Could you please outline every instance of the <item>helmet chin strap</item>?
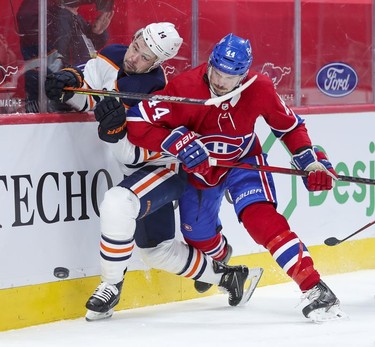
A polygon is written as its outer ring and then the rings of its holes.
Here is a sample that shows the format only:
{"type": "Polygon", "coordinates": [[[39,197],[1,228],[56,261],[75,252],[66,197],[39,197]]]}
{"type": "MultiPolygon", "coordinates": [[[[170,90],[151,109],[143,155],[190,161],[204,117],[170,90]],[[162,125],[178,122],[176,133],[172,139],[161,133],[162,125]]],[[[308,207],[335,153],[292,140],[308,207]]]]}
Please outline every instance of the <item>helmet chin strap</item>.
{"type": "Polygon", "coordinates": [[[149,68],[146,72],[147,73],[151,71],[161,65],[164,61],[160,60],[159,61],[159,57],[149,68]]]}

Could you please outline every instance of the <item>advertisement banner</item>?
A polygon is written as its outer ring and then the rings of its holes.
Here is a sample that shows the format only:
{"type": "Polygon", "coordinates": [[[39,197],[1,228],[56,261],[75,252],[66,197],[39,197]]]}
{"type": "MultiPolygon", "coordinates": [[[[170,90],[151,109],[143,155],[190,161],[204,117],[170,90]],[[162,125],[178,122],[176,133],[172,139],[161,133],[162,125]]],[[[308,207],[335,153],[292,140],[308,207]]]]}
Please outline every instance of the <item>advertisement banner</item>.
{"type": "Polygon", "coordinates": [[[0,196],[0,288],[5,288],[54,281],[53,268],[63,266],[70,270],[72,278],[99,274],[99,228],[98,207],[105,191],[122,177],[120,170],[103,142],[96,137],[96,124],[92,122],[71,123],[16,125],[0,125],[1,151],[0,196]]]}
{"type": "MultiPolygon", "coordinates": [[[[70,270],[70,278],[78,278],[100,274],[99,259],[99,206],[105,191],[122,179],[121,170],[105,143],[97,139],[96,122],[76,122],[72,123],[25,124],[0,125],[0,150],[1,165],[0,178],[0,289],[56,281],[53,272],[55,267],[63,266],[70,270]]],[[[278,174],[274,174],[279,205],[278,209],[288,220],[291,227],[307,245],[320,245],[330,236],[342,238],[368,223],[374,218],[375,202],[374,186],[351,183],[337,182],[335,188],[328,192],[309,193],[304,187],[301,177],[278,174]]],[[[354,113],[304,116],[313,144],[323,146],[339,175],[375,178],[375,139],[372,131],[375,117],[375,112],[354,113]]],[[[237,219],[227,196],[222,205],[220,216],[225,234],[234,250],[234,256],[264,252],[264,248],[254,243],[237,219]]],[[[290,167],[290,155],[280,142],[273,137],[268,126],[261,119],[257,125],[257,130],[265,151],[269,154],[269,166],[290,167]]],[[[146,268],[135,250],[129,270],[138,270],[146,268]]],[[[370,228],[354,238],[375,237],[375,228],[370,228]]],[[[176,235],[181,238],[177,224],[176,235]]]]}

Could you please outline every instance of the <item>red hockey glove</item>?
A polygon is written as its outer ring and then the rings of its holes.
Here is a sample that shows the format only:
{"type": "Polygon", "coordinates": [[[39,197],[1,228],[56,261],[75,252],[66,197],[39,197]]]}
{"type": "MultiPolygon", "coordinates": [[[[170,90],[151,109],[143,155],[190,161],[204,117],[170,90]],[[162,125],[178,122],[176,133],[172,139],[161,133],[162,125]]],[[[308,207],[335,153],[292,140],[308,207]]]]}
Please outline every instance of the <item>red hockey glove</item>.
{"type": "Polygon", "coordinates": [[[203,175],[207,173],[210,167],[209,158],[209,153],[207,149],[194,132],[190,131],[182,125],[172,131],[170,135],[164,140],[161,146],[164,151],[180,160],[183,164],[184,170],[190,173],[198,173],[203,175]]]}
{"type": "Polygon", "coordinates": [[[337,174],[333,168],[332,164],[328,160],[325,154],[316,147],[314,146],[311,148],[305,149],[300,153],[293,155],[292,160],[292,164],[298,169],[302,170],[309,171],[309,175],[307,177],[303,177],[303,181],[306,187],[310,191],[315,191],[330,190],[332,187],[332,180],[337,180],[337,174]]]}

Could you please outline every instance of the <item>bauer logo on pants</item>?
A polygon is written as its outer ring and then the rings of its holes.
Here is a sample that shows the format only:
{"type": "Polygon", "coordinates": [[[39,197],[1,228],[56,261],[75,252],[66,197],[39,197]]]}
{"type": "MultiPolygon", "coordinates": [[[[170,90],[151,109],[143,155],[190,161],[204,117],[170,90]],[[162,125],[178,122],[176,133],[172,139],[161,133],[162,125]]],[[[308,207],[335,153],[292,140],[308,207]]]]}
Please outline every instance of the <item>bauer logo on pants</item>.
{"type": "Polygon", "coordinates": [[[328,96],[335,97],[342,97],[347,95],[354,91],[356,87],[358,82],[358,78],[357,74],[353,68],[346,64],[342,63],[331,63],[322,67],[319,71],[316,77],[316,83],[318,87],[321,92],[328,96]]]}

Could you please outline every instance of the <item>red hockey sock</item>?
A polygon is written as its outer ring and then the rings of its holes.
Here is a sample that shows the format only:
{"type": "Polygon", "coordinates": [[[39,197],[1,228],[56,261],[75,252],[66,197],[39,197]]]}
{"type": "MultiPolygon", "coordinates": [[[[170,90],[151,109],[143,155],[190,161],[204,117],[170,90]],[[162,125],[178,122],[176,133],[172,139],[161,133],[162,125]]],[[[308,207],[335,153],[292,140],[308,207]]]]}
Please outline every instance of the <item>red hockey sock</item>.
{"type": "Polygon", "coordinates": [[[290,231],[289,225],[285,218],[277,212],[274,206],[269,203],[258,203],[246,207],[241,214],[241,219],[250,236],[259,244],[267,248],[277,263],[299,286],[302,291],[310,289],[319,282],[320,278],[319,273],[314,268],[312,259],[305,245],[299,239],[296,234],[290,231]]]}
{"type": "Polygon", "coordinates": [[[202,251],[215,260],[219,261],[223,259],[227,252],[227,241],[220,231],[218,234],[211,238],[206,240],[202,240],[198,241],[185,238],[185,241],[190,245],[202,251]]]}

